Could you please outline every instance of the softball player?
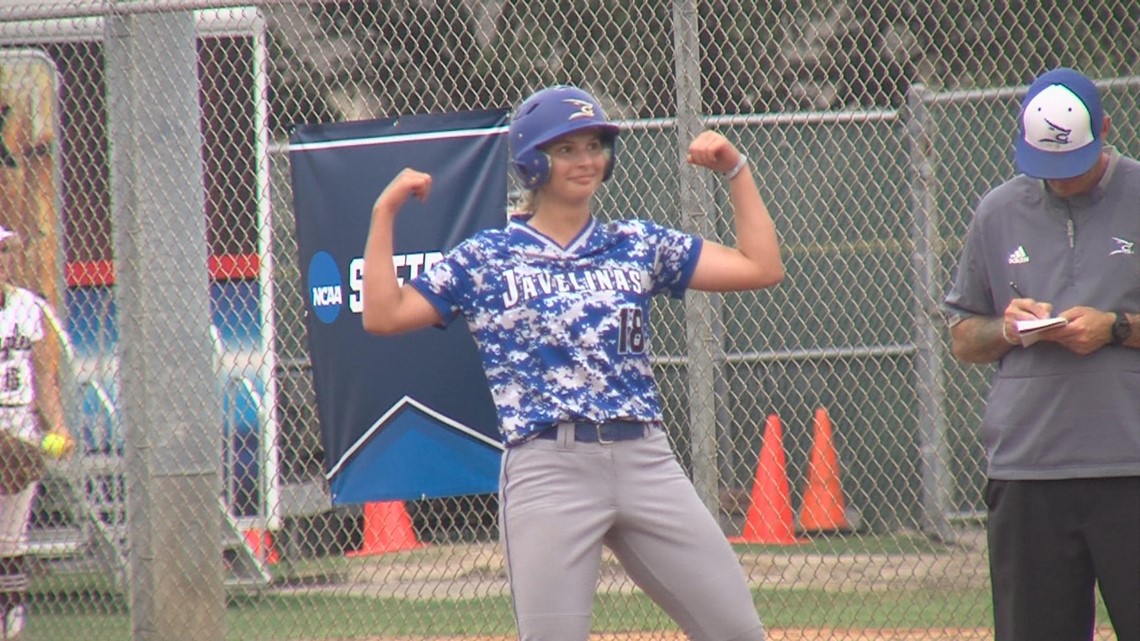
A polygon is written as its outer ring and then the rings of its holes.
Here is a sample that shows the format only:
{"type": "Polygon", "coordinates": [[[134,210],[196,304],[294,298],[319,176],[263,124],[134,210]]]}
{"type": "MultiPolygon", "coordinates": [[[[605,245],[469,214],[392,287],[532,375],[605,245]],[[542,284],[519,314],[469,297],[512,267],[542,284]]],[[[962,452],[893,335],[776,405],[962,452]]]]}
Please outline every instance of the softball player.
{"type": "MultiPolygon", "coordinates": [[[[35,407],[71,448],[71,440],[66,430],[58,385],[53,376],[34,377],[37,372],[53,372],[46,366],[47,354],[43,347],[45,302],[29,290],[10,284],[10,262],[12,254],[19,245],[18,235],[0,226],[0,429],[8,430],[29,441],[40,443],[40,434],[35,407]]],[[[9,640],[18,638],[24,627],[26,616],[25,600],[29,581],[25,568],[26,538],[38,483],[33,483],[15,495],[0,495],[0,639],[9,640]]]]}
{"type": "Polygon", "coordinates": [[[594,193],[614,172],[617,131],[593,96],[575,87],[556,86],[536,92],[516,109],[509,128],[512,167],[528,191],[525,210],[502,229],[481,231],[449,252],[440,263],[402,287],[393,268],[393,222],[408,197],[428,198],[432,176],[407,168],[394,178],[375,202],[365,253],[363,324],[368,332],[389,334],[450,322],[462,313],[480,350],[506,446],[501,469],[499,522],[519,632],[523,641],[583,641],[588,635],[603,546],[610,548],[634,581],[695,640],[763,640],[764,632],[736,555],[675,458],[662,427],[662,410],[649,359],[650,298],[663,293],[680,298],[688,288],[709,291],[754,290],[778,284],[784,273],[776,231],[743,155],[719,133],[704,131],[689,145],[687,162],[723,173],[728,183],[738,241],[735,249],[641,219],[603,224],[590,213],[594,193]]]}

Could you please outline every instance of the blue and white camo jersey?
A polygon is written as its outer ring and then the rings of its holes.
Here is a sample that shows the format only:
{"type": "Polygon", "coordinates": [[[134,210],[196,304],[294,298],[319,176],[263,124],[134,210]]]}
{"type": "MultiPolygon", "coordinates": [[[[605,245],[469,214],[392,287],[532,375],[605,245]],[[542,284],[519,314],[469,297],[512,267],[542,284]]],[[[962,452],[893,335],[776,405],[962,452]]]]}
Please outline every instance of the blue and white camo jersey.
{"type": "Polygon", "coordinates": [[[510,447],[563,420],[599,422],[618,419],[652,422],[662,420],[660,401],[649,358],[649,303],[652,296],[665,292],[680,299],[687,288],[701,252],[701,238],[646,221],[628,221],[600,224],[593,217],[566,249],[528,225],[526,218],[513,218],[505,229],[483,230],[448,252],[444,259],[410,283],[433,304],[447,324],[462,313],[478,346],[499,418],[502,441],[510,447]]]}

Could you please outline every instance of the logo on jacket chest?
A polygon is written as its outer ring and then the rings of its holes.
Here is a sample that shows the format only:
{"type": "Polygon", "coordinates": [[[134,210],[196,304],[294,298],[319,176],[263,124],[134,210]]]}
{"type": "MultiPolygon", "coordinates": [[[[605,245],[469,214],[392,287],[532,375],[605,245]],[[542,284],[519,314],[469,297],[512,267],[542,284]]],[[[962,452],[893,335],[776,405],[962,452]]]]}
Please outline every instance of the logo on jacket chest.
{"type": "Polygon", "coordinates": [[[1112,237],[1112,240],[1116,243],[1116,247],[1108,253],[1111,255],[1134,255],[1134,242],[1117,237],[1112,237]]]}

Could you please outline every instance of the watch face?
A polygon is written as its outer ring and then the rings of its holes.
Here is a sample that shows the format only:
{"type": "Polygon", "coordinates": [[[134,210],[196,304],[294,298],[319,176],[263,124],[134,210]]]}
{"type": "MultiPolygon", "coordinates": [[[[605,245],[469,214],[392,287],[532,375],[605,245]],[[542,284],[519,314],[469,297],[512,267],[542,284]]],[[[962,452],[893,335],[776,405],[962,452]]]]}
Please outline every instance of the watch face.
{"type": "Polygon", "coordinates": [[[1113,342],[1117,344],[1122,343],[1130,337],[1132,332],[1132,328],[1126,314],[1118,313],[1112,327],[1112,334],[1113,342]]]}

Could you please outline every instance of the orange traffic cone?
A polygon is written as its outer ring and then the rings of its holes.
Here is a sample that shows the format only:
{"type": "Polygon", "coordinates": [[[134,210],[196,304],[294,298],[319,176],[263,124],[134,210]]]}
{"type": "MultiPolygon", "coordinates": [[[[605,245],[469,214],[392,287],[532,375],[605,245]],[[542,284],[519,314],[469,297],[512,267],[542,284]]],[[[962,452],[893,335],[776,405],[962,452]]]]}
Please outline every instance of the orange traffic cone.
{"type": "Polygon", "coordinates": [[[244,537],[246,544],[256,557],[263,562],[270,564],[276,564],[280,558],[277,550],[273,543],[272,534],[270,531],[259,528],[251,528],[244,531],[244,537]]]}
{"type": "Polygon", "coordinates": [[[816,410],[812,449],[810,455],[809,467],[800,516],[800,528],[806,532],[824,532],[850,529],[845,513],[845,504],[840,480],[838,460],[833,440],[831,421],[826,410],[821,407],[816,410]]]}
{"type": "Polygon", "coordinates": [[[800,543],[795,536],[789,486],[786,471],[786,459],[782,441],[782,425],[777,414],[768,415],[751,498],[751,504],[747,512],[741,537],[729,537],[730,543],[754,543],[788,545],[800,543]]]}
{"type": "Polygon", "coordinates": [[[358,550],[349,552],[345,555],[349,557],[365,556],[420,548],[425,546],[416,540],[409,514],[401,501],[367,502],[364,507],[364,522],[362,547],[358,550]]]}

